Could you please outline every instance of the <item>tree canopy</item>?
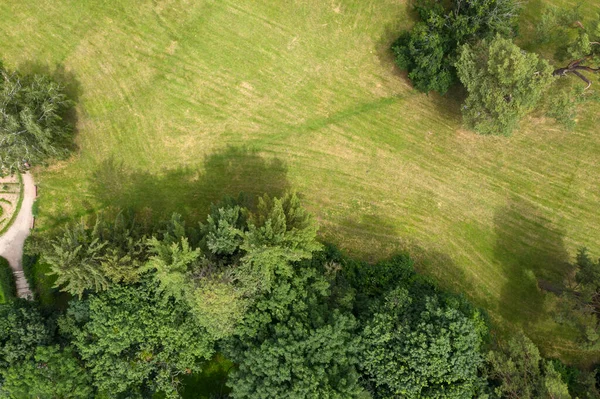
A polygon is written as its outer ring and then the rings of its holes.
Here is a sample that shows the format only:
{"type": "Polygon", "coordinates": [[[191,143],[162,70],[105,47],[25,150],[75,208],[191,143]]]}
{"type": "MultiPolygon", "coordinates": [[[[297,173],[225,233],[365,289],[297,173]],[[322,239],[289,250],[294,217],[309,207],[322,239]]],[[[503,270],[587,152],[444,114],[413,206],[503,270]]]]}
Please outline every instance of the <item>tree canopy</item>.
{"type": "Polygon", "coordinates": [[[51,158],[62,158],[69,154],[73,136],[73,130],[65,118],[68,112],[74,104],[65,93],[63,87],[48,76],[38,74],[30,75],[23,75],[18,72],[6,70],[0,61],[0,168],[2,173],[10,173],[22,170],[26,161],[32,164],[42,164],[51,158]]]}
{"type": "MultiPolygon", "coordinates": [[[[463,298],[446,293],[415,271],[410,256],[402,255],[374,264],[352,260],[330,246],[323,246],[316,240],[317,224],[301,205],[295,193],[278,198],[262,197],[254,205],[242,199],[227,199],[213,206],[205,222],[194,229],[178,214],[154,227],[138,225],[134,216],[119,212],[114,220],[100,215],[71,226],[53,238],[38,237],[37,248],[42,251],[63,287],[76,295],[65,310],[56,309],[54,315],[41,310],[33,303],[17,300],[0,307],[0,397],[78,397],[119,398],[180,397],[182,382],[209,371],[211,359],[226,357],[229,370],[227,381],[231,398],[403,398],[528,397],[569,398],[570,392],[590,391],[593,375],[585,373],[585,378],[569,378],[565,364],[544,361],[531,341],[521,335],[485,354],[488,327],[484,315],[463,298]]],[[[583,253],[576,279],[582,285],[580,298],[593,302],[597,264],[583,253]]]]}
{"type": "Polygon", "coordinates": [[[552,69],[546,61],[539,58],[536,54],[526,53],[508,39],[498,36],[490,40],[484,40],[479,44],[472,46],[467,44],[462,47],[459,60],[456,64],[459,78],[466,88],[468,93],[467,99],[462,107],[464,124],[482,134],[491,134],[508,135],[517,128],[520,120],[537,105],[544,92],[552,82],[552,69]]]}
{"type": "Polygon", "coordinates": [[[416,89],[423,92],[435,91],[441,94],[446,93],[451,86],[457,82],[455,64],[460,46],[475,40],[496,35],[510,36],[513,32],[517,16],[517,4],[512,0],[453,0],[447,8],[441,2],[426,0],[416,1],[415,9],[420,18],[411,31],[404,32],[391,47],[396,58],[396,63],[400,68],[408,71],[408,76],[416,89]]]}
{"type": "Polygon", "coordinates": [[[227,343],[225,354],[239,366],[231,373],[228,383],[233,398],[262,398],[269,397],[306,398],[310,397],[347,398],[355,397],[361,392],[356,369],[361,342],[355,332],[357,327],[354,317],[349,313],[337,308],[330,299],[329,284],[315,269],[307,265],[298,269],[290,276],[277,276],[275,287],[258,298],[246,315],[235,336],[227,343]]]}
{"type": "Polygon", "coordinates": [[[62,333],[71,339],[72,344],[83,361],[99,391],[113,395],[137,392],[163,392],[169,397],[177,397],[179,375],[200,371],[203,363],[212,357],[214,350],[214,342],[205,329],[195,323],[188,306],[169,299],[159,294],[152,280],[145,279],[134,285],[123,286],[117,285],[106,291],[91,295],[85,300],[72,303],[60,324],[62,333]]]}

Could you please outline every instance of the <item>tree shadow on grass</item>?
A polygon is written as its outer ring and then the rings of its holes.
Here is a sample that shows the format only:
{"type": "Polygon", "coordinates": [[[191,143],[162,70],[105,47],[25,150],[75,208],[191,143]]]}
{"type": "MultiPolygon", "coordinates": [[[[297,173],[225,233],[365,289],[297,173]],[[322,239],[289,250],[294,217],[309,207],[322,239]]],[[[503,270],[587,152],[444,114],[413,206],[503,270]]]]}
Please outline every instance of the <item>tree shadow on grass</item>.
{"type": "MultiPolygon", "coordinates": [[[[466,273],[463,267],[459,265],[448,255],[438,250],[427,247],[411,240],[404,240],[399,237],[396,224],[378,215],[370,214],[357,214],[342,220],[341,225],[342,229],[349,232],[348,238],[341,237],[342,243],[339,236],[336,240],[335,245],[356,259],[373,264],[392,257],[398,254],[407,254],[415,261],[415,270],[431,279],[438,286],[447,292],[467,297],[478,294],[473,278],[466,273]],[[347,244],[353,247],[348,249],[347,244]]],[[[330,242],[335,233],[325,230],[324,234],[330,242]]],[[[478,305],[488,307],[487,303],[478,296],[478,305]]]]}
{"type": "Polygon", "coordinates": [[[151,216],[153,220],[168,219],[173,212],[181,213],[190,222],[204,221],[211,205],[228,196],[236,197],[242,192],[248,195],[251,200],[261,195],[280,196],[291,187],[287,179],[287,169],[284,163],[277,158],[267,159],[252,151],[242,148],[230,147],[222,151],[207,156],[201,168],[181,168],[170,170],[157,174],[152,174],[145,171],[127,168],[123,163],[110,158],[101,163],[92,175],[90,191],[102,205],[130,210],[151,216]]]}
{"type": "Polygon", "coordinates": [[[522,326],[526,326],[533,323],[541,317],[545,311],[544,300],[545,295],[538,287],[538,279],[559,283],[563,281],[569,270],[569,256],[564,244],[564,232],[552,224],[535,205],[521,198],[513,197],[508,201],[507,205],[497,210],[494,217],[496,240],[494,251],[495,260],[501,267],[504,274],[508,280],[502,288],[499,310],[502,316],[514,324],[522,326]]]}

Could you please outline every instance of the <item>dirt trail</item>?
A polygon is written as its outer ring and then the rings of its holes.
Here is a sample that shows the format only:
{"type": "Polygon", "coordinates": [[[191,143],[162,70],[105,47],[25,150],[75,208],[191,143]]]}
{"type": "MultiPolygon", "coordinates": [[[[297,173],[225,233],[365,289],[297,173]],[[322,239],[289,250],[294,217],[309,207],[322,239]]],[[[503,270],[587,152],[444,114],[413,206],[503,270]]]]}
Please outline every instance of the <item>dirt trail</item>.
{"type": "Polygon", "coordinates": [[[22,298],[32,299],[33,296],[27,281],[24,276],[22,267],[23,247],[25,239],[29,236],[33,221],[32,206],[36,196],[36,190],[33,179],[29,172],[22,175],[24,188],[22,204],[19,213],[10,227],[0,238],[0,255],[8,260],[14,274],[17,288],[17,295],[22,298]]]}

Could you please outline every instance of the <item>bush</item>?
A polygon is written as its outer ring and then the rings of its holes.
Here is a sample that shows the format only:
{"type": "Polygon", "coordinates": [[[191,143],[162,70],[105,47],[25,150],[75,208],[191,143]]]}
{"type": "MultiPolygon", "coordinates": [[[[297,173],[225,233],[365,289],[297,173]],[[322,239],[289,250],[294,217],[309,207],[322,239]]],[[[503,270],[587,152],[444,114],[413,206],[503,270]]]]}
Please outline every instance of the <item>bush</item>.
{"type": "Polygon", "coordinates": [[[0,258],[0,303],[4,303],[16,297],[16,286],[14,276],[8,262],[5,258],[1,257],[0,258]]]}

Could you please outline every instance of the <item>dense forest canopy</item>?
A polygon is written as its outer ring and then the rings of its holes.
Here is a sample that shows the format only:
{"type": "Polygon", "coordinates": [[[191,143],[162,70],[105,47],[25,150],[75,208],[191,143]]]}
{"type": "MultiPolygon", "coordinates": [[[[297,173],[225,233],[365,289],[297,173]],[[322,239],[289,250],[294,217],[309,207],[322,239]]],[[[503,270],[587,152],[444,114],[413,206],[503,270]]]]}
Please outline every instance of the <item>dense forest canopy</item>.
{"type": "MultiPolygon", "coordinates": [[[[42,397],[152,397],[157,394],[179,398],[185,376],[202,373],[218,352],[234,364],[227,377],[228,396],[234,398],[290,397],[375,398],[558,397],[570,398],[587,388],[589,398],[597,398],[592,374],[578,371],[577,378],[569,379],[575,369],[543,359],[534,344],[521,334],[508,341],[492,338],[486,315],[462,297],[440,290],[432,281],[416,273],[408,254],[375,264],[356,261],[317,241],[317,224],[293,192],[280,197],[262,196],[252,206],[241,196],[237,199],[227,198],[213,206],[204,223],[191,227],[178,215],[156,225],[140,219],[134,212],[103,212],[80,220],[52,236],[38,234],[30,239],[26,256],[49,265],[58,289],[72,295],[66,308],[42,309],[35,303],[17,299],[1,306],[0,355],[1,396],[15,399],[25,392],[42,397]]],[[[581,256],[582,276],[595,267],[581,256]]]]}

